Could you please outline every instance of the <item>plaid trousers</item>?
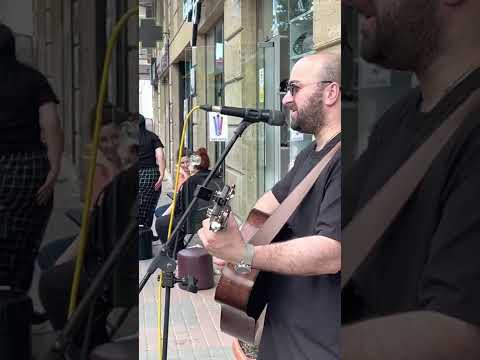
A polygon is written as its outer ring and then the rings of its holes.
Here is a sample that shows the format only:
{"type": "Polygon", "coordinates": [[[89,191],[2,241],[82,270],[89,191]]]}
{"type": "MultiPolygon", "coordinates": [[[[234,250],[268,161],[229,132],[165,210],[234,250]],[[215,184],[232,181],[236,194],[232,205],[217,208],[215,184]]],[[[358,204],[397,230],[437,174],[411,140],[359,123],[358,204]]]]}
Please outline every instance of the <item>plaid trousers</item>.
{"type": "Polygon", "coordinates": [[[154,213],[156,207],[160,196],[161,190],[155,192],[154,186],[160,175],[158,168],[151,167],[153,168],[144,168],[139,169],[138,215],[137,217],[139,225],[143,225],[149,227],[152,225],[154,213]]]}
{"type": "Polygon", "coordinates": [[[50,166],[47,156],[44,152],[33,152],[4,155],[0,155],[0,285],[8,285],[20,290],[28,290],[30,285],[34,266],[34,262],[53,208],[53,198],[45,205],[38,205],[36,199],[37,191],[44,183],[48,174],[50,166]]]}

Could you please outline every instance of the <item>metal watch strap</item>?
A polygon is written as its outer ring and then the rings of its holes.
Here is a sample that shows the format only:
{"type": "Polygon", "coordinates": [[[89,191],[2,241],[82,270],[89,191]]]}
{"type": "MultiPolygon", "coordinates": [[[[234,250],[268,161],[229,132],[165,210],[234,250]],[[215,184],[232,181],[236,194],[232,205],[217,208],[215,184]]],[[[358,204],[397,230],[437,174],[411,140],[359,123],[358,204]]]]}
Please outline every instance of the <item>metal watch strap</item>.
{"type": "Polygon", "coordinates": [[[234,265],[234,269],[239,273],[244,274],[249,273],[251,270],[254,255],[255,251],[255,247],[251,244],[247,243],[245,247],[245,252],[243,257],[239,263],[234,265]]]}
{"type": "Polygon", "coordinates": [[[252,266],[254,254],[255,252],[255,248],[252,244],[248,243],[246,243],[245,252],[244,256],[241,261],[244,265],[252,266]]]}

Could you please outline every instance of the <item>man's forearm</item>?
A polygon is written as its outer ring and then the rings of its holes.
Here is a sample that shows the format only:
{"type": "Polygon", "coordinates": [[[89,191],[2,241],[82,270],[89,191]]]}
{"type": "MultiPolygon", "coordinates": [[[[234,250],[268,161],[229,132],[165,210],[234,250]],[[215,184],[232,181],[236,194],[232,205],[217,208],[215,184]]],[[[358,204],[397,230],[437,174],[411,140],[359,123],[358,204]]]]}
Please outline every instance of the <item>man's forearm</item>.
{"type": "Polygon", "coordinates": [[[56,174],[59,172],[61,163],[62,156],[64,149],[64,137],[63,130],[60,125],[57,112],[56,105],[50,102],[41,106],[39,110],[39,121],[44,140],[47,147],[47,155],[51,168],[51,172],[56,174]]]}
{"type": "Polygon", "coordinates": [[[157,148],[155,152],[156,157],[156,161],[159,169],[160,175],[163,179],[164,176],[166,165],[165,155],[163,149],[159,148],[157,148]]]}
{"type": "Polygon", "coordinates": [[[162,158],[159,165],[159,171],[161,175],[162,179],[164,177],[165,173],[166,163],[165,158],[162,158]]]}
{"type": "Polygon", "coordinates": [[[64,149],[64,140],[62,128],[58,128],[55,133],[51,133],[47,132],[46,134],[47,154],[51,168],[51,171],[58,173],[60,169],[62,156],[64,149]]]}
{"type": "Polygon", "coordinates": [[[308,276],[312,275],[333,274],[340,271],[341,263],[341,244],[337,241],[326,237],[318,236],[309,236],[284,242],[255,247],[255,253],[253,261],[253,267],[261,270],[291,275],[301,275],[308,276]]]}
{"type": "Polygon", "coordinates": [[[434,312],[420,311],[395,315],[374,319],[343,327],[342,332],[342,360],[382,360],[386,359],[393,360],[447,360],[456,359],[469,360],[480,359],[480,329],[457,319],[434,312]]]}

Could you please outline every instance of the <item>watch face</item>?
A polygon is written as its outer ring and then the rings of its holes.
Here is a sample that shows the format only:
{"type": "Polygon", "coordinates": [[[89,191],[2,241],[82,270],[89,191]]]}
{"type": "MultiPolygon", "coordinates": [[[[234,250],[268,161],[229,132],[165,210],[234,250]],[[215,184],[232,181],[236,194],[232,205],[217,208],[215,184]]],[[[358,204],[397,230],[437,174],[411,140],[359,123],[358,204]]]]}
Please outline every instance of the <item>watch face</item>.
{"type": "Polygon", "coordinates": [[[236,265],[235,266],[235,271],[240,274],[247,274],[251,272],[251,267],[247,265],[242,264],[238,264],[236,265]]]}

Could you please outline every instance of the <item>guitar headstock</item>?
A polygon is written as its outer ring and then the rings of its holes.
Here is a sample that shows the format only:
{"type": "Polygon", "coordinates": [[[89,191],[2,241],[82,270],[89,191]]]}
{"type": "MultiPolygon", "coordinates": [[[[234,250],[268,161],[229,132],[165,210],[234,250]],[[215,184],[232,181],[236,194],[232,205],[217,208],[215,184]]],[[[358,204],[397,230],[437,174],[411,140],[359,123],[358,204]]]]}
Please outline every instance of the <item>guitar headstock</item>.
{"type": "Polygon", "coordinates": [[[230,200],[234,197],[235,193],[235,185],[231,186],[225,185],[223,189],[215,192],[212,198],[213,206],[207,210],[207,215],[210,219],[210,231],[217,232],[227,227],[227,219],[231,212],[231,208],[229,204],[230,200]]]}

